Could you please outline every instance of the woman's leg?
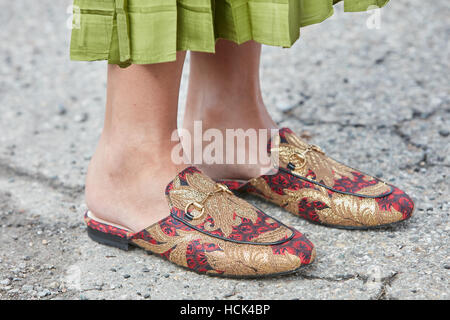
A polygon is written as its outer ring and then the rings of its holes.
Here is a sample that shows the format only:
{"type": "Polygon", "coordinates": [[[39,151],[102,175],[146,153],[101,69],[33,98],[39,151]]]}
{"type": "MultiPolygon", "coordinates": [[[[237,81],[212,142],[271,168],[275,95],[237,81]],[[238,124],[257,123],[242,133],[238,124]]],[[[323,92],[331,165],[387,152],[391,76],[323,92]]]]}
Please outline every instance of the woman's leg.
{"type": "MultiPolygon", "coordinates": [[[[275,129],[276,125],[270,116],[263,102],[261,94],[259,74],[261,45],[253,41],[238,45],[228,40],[218,40],[216,46],[216,54],[194,52],[191,53],[189,87],[183,127],[193,133],[194,121],[202,120],[203,129],[216,128],[223,132],[227,129],[275,129]]],[[[212,165],[208,166],[198,166],[212,178],[224,178],[247,179],[261,174],[258,165],[212,165]]],[[[244,150],[236,150],[236,152],[248,152],[248,148],[244,150]]]]}
{"type": "Polygon", "coordinates": [[[99,218],[128,227],[134,231],[138,231],[168,215],[168,207],[164,193],[165,187],[183,167],[175,165],[171,159],[171,151],[176,142],[171,142],[171,136],[176,127],[179,86],[185,53],[178,53],[176,62],[147,65],[133,65],[125,69],[111,64],[108,69],[107,101],[104,128],[97,148],[88,168],[86,183],[86,202],[89,209],[99,218]]]}

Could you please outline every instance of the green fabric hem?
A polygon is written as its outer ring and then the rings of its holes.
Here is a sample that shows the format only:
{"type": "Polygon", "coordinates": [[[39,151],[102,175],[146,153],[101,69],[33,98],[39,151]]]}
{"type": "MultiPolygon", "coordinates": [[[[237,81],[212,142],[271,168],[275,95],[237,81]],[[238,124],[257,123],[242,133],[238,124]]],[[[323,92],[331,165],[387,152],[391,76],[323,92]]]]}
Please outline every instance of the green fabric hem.
{"type": "Polygon", "coordinates": [[[122,66],[128,66],[132,64],[136,64],[141,65],[159,63],[172,62],[176,60],[176,51],[172,54],[166,54],[158,56],[153,56],[150,58],[146,56],[145,57],[141,57],[134,55],[136,58],[131,59],[127,61],[114,60],[108,59],[108,54],[89,51],[72,51],[69,58],[73,61],[84,61],[88,62],[101,61],[105,61],[107,60],[109,64],[116,64],[122,66]]]}
{"type": "MultiPolygon", "coordinates": [[[[297,7],[293,5],[288,9],[280,7],[280,12],[270,11],[271,5],[265,4],[267,8],[266,13],[260,3],[255,1],[249,8],[241,3],[223,2],[219,8],[222,15],[217,16],[215,11],[219,2],[215,3],[210,10],[185,5],[182,0],[177,4],[180,10],[189,10],[183,14],[178,15],[178,24],[176,11],[170,10],[170,6],[163,5],[163,10],[157,15],[149,9],[139,10],[131,7],[128,11],[132,16],[128,17],[118,10],[116,14],[110,11],[115,8],[101,7],[95,3],[108,4],[115,0],[95,0],[91,2],[84,0],[74,0],[82,4],[89,3],[89,9],[82,9],[82,28],[72,32],[70,59],[74,61],[91,61],[108,60],[108,63],[126,67],[132,64],[151,64],[175,61],[177,51],[193,51],[209,53],[215,53],[215,44],[220,38],[239,44],[252,40],[265,45],[289,48],[300,38],[300,28],[320,23],[331,17],[335,12],[332,5],[326,14],[310,17],[315,11],[309,12],[299,19],[297,7]],[[124,29],[124,24],[128,24],[130,18],[139,25],[150,30],[160,22],[165,21],[170,23],[166,29],[159,29],[157,33],[147,39],[136,40],[132,44],[130,39],[141,39],[142,32],[136,34],[132,31],[124,29]],[[262,29],[261,20],[267,12],[268,17],[267,23],[274,21],[279,22],[273,25],[276,29],[262,29]],[[252,19],[256,19],[257,25],[261,28],[252,27],[252,19]],[[248,15],[252,16],[249,21],[241,19],[248,15]],[[180,24],[186,27],[177,32],[180,24]],[[144,18],[144,14],[151,14],[147,17],[155,19],[144,18]]],[[[367,11],[371,6],[384,7],[390,0],[360,0],[356,3],[346,0],[344,4],[344,12],[358,12],[367,11]]],[[[333,5],[343,1],[334,0],[333,5]]]]}

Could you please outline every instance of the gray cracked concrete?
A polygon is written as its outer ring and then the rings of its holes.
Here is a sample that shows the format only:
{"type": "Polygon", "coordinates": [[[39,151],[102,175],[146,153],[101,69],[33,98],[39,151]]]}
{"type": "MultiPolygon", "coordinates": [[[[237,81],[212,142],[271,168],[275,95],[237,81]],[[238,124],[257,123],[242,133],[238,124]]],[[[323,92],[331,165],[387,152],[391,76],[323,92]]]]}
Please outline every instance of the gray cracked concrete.
{"type": "MultiPolygon", "coordinates": [[[[381,13],[381,29],[372,31],[366,27],[367,13],[343,14],[341,5],[335,17],[321,24],[302,29],[302,38],[290,49],[265,47],[262,62],[262,84],[266,105],[280,126],[288,126],[342,161],[376,175],[401,187],[415,198],[417,209],[411,220],[397,227],[371,231],[343,231],[316,226],[253,198],[248,199],[280,219],[304,232],[317,246],[317,260],[313,265],[292,276],[261,280],[235,280],[205,277],[183,270],[155,256],[136,250],[125,252],[95,244],[87,238],[82,220],[84,174],[102,126],[105,82],[105,63],[70,63],[68,56],[69,31],[66,27],[68,0],[35,2],[17,0],[12,2],[0,1],[0,162],[0,299],[431,299],[449,299],[449,185],[450,147],[449,60],[450,8],[447,1],[437,0],[431,5],[418,0],[393,0],[381,13]]],[[[183,75],[181,106],[186,92],[187,67],[183,75]]]]}

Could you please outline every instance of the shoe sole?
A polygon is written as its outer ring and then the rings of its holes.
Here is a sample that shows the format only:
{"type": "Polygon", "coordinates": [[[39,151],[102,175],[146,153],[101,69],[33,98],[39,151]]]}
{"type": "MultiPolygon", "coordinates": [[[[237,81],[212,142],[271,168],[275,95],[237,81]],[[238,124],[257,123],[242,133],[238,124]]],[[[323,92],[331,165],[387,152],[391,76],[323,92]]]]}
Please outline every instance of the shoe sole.
{"type": "MultiPolygon", "coordinates": [[[[413,211],[409,217],[403,220],[398,221],[386,224],[379,225],[373,226],[346,226],[327,224],[310,220],[304,219],[305,220],[311,223],[322,226],[330,228],[333,228],[347,230],[374,230],[386,228],[397,227],[397,226],[402,224],[408,220],[409,220],[412,215],[415,212],[413,211]]],[[[293,215],[298,217],[297,215],[293,214],[293,215]]],[[[292,213],[288,211],[288,212],[292,214],[292,213]]]]}
{"type": "MultiPolygon", "coordinates": [[[[137,245],[125,238],[115,235],[102,232],[92,228],[88,226],[87,231],[89,238],[98,243],[109,246],[117,248],[125,251],[129,251],[132,246],[145,250],[149,254],[154,254],[153,252],[145,249],[137,245]]],[[[182,266],[176,265],[186,270],[192,271],[198,274],[205,275],[213,277],[228,278],[237,279],[252,279],[265,278],[276,277],[294,274],[295,273],[304,267],[310,264],[303,264],[298,268],[293,270],[282,272],[269,274],[259,275],[236,275],[222,274],[204,273],[182,266]]],[[[161,257],[168,261],[167,258],[161,257]]]]}

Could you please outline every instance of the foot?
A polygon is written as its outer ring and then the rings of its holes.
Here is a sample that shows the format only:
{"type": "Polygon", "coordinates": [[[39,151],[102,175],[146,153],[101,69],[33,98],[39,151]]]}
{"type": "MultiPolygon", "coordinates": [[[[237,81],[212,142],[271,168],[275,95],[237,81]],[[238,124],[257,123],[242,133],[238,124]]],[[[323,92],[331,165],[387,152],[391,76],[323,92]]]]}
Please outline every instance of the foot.
{"type": "Polygon", "coordinates": [[[251,277],[271,276],[295,272],[301,267],[312,262],[315,256],[314,245],[301,233],[272,218],[257,208],[232,194],[229,190],[218,184],[194,167],[189,167],[178,174],[174,180],[167,186],[167,196],[168,204],[171,208],[171,214],[157,223],[147,227],[144,232],[133,233],[101,221],[93,217],[86,217],[88,234],[94,241],[126,250],[131,244],[161,256],[174,263],[200,273],[220,276],[251,277]]]}
{"type": "Polygon", "coordinates": [[[256,195],[274,203],[294,214],[310,221],[331,227],[350,229],[365,229],[393,224],[410,218],[414,208],[414,204],[411,198],[403,191],[376,178],[340,163],[329,157],[318,147],[304,142],[288,128],[282,128],[278,140],[280,170],[276,174],[257,177],[246,183],[241,183],[234,181],[221,181],[231,189],[256,195]]]}
{"type": "Polygon", "coordinates": [[[185,166],[184,165],[176,166],[170,158],[170,152],[175,143],[169,143],[163,148],[149,150],[144,144],[135,146],[131,143],[115,144],[109,144],[102,138],[89,165],[86,181],[85,197],[88,208],[97,218],[125,227],[131,231],[137,232],[157,222],[169,214],[169,209],[164,191],[167,185],[185,166]]]}

